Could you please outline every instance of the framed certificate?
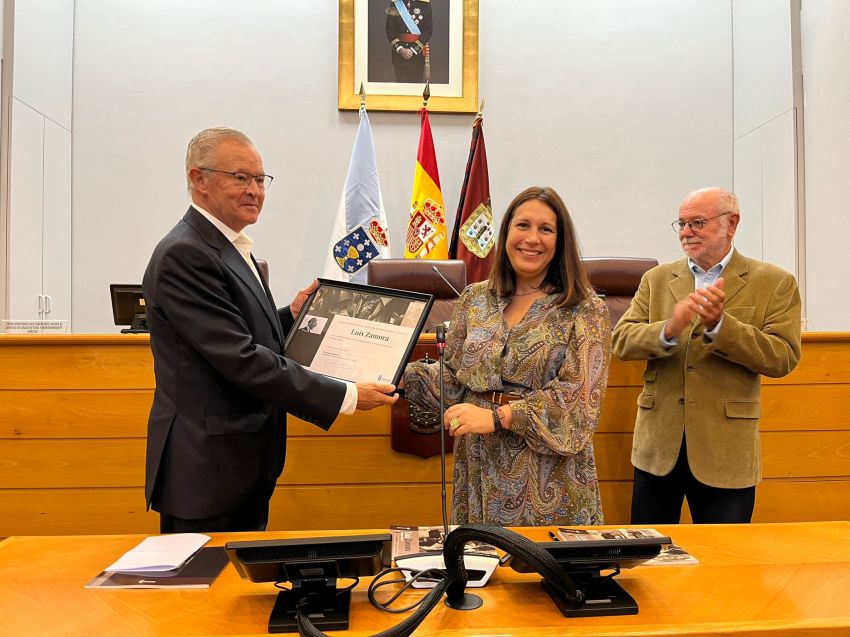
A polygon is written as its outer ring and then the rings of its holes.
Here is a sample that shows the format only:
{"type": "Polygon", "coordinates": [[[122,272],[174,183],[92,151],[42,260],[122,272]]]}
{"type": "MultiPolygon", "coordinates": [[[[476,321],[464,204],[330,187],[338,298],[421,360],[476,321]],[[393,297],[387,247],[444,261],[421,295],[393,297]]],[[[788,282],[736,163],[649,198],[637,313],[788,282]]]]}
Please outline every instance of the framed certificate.
{"type": "Polygon", "coordinates": [[[323,279],[319,279],[319,286],[307,300],[285,342],[284,356],[313,371],[332,377],[353,382],[385,382],[397,385],[403,373],[404,367],[417,341],[433,302],[433,295],[323,279]]]}

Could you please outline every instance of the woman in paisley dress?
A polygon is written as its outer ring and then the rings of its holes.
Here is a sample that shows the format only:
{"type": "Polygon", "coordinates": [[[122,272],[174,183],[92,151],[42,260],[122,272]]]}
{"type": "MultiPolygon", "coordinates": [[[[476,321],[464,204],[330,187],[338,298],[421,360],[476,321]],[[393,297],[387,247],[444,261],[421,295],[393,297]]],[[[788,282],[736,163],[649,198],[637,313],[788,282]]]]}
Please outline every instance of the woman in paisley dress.
{"type": "MultiPolygon", "coordinates": [[[[610,329],[607,308],[590,286],[580,256],[573,223],[561,198],[551,188],[529,187],[510,203],[502,221],[489,280],[467,286],[457,303],[447,334],[444,380],[446,411],[444,424],[455,438],[452,522],[512,526],[535,525],[592,525],[604,523],[592,442],[605,392],[610,356],[610,329]]],[[[438,410],[438,364],[418,362],[407,365],[403,381],[407,398],[425,409],[438,410]]]]}

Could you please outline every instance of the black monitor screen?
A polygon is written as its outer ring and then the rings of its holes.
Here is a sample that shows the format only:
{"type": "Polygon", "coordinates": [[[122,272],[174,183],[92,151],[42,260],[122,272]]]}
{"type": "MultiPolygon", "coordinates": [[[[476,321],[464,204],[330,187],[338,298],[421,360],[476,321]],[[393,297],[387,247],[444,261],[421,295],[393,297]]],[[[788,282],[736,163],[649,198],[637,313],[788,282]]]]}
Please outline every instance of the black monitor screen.
{"type": "Polygon", "coordinates": [[[145,302],[141,285],[135,284],[110,284],[110,292],[114,321],[115,325],[129,325],[141,329],[146,327],[146,313],[145,302]]]}
{"type": "MultiPolygon", "coordinates": [[[[657,556],[663,545],[672,543],[669,537],[649,537],[608,540],[539,542],[537,545],[547,551],[569,573],[633,567],[657,556]]],[[[534,572],[533,568],[513,555],[506,564],[518,572],[534,572]]]]}

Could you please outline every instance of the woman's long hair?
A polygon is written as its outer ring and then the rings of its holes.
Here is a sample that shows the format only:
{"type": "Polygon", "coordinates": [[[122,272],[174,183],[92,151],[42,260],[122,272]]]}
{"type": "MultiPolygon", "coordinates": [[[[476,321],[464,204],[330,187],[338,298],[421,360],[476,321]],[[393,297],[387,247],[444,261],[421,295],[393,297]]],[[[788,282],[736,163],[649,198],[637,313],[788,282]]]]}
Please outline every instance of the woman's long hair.
{"type": "Polygon", "coordinates": [[[515,197],[508,207],[501,224],[496,246],[496,252],[487,287],[500,297],[511,297],[516,289],[516,275],[507,255],[506,244],[509,229],[517,208],[527,201],[538,200],[546,204],[555,213],[557,220],[557,239],[555,253],[552,260],[549,264],[541,288],[559,295],[555,302],[558,307],[573,307],[594,295],[593,289],[589,282],[581,257],[574,226],[566,206],[555,190],[550,187],[528,187],[515,197]]]}

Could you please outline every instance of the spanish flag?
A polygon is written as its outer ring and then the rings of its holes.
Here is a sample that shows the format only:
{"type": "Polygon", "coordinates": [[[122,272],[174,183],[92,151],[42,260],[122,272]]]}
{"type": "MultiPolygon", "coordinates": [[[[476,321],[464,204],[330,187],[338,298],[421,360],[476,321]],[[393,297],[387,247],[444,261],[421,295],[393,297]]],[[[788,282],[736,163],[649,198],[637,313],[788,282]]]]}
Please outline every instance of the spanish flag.
{"type": "Polygon", "coordinates": [[[431,129],[427,110],[424,108],[419,111],[421,120],[420,138],[414,175],[410,216],[405,245],[405,259],[448,259],[448,245],[445,213],[431,129]]]}

